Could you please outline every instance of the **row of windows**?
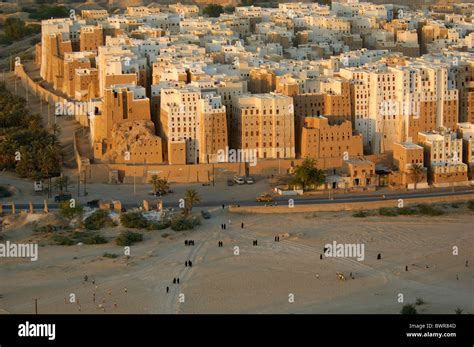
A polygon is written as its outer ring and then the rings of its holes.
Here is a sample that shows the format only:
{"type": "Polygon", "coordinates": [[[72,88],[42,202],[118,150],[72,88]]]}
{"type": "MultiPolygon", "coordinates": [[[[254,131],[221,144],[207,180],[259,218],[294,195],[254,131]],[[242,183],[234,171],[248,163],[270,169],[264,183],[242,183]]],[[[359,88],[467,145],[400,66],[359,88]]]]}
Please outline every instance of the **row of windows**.
{"type": "MultiPolygon", "coordinates": [[[[254,111],[253,109],[247,110],[249,109],[243,109],[244,115],[254,115],[254,111]]],[[[259,109],[255,109],[255,114],[258,115],[259,113],[259,109]]],[[[275,112],[275,114],[279,114],[280,112],[278,108],[277,108],[275,112]]],[[[265,115],[267,114],[266,111],[266,109],[263,109],[263,113],[261,114],[265,115]]],[[[272,109],[269,109],[269,114],[272,115],[273,113],[272,109]]],[[[288,110],[290,111],[290,107],[288,110]]]]}
{"type": "MultiPolygon", "coordinates": [[[[324,151],[325,151],[325,147],[322,147],[321,150],[324,151]]],[[[345,146],[347,147],[344,149],[349,150],[349,146],[345,146]]],[[[333,147],[330,147],[329,150],[332,151],[333,149],[333,147]]],[[[341,151],[341,146],[340,147],[339,145],[338,150],[341,151]]]]}
{"type": "MultiPolygon", "coordinates": [[[[259,147],[259,143],[257,142],[256,141],[254,148],[258,148],[259,147]]],[[[269,142],[268,145],[268,147],[272,147],[272,142],[269,142]]],[[[249,144],[247,143],[245,143],[245,148],[248,148],[249,146],[249,144]]],[[[280,145],[277,141],[276,146],[277,147],[281,146],[280,145]]],[[[266,144],[265,142],[262,144],[264,148],[265,146],[266,148],[266,144]]]]}
{"type": "MultiPolygon", "coordinates": [[[[193,128],[192,128],[190,126],[189,131],[194,131],[195,133],[196,129],[195,127],[193,128]]],[[[188,128],[187,127],[183,127],[183,132],[186,132],[188,128]]],[[[178,127],[177,130],[179,132],[181,132],[181,127],[178,127]]],[[[173,126],[172,131],[173,132],[175,132],[175,128],[173,126]]]]}

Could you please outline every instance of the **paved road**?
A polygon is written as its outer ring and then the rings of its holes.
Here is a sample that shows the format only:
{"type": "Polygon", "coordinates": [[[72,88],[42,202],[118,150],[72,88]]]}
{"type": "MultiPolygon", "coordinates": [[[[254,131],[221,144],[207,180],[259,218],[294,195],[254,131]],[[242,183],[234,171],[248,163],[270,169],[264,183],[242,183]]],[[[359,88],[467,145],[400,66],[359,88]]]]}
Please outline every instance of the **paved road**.
{"type": "MultiPolygon", "coordinates": [[[[400,193],[386,194],[384,199],[381,194],[373,195],[349,195],[335,196],[331,199],[318,197],[309,197],[287,196],[288,197],[277,196],[275,199],[276,204],[287,203],[289,198],[294,199],[295,204],[323,204],[364,202],[388,200],[409,199],[427,197],[459,196],[462,195],[470,196],[474,199],[474,187],[468,187],[460,190],[450,191],[435,191],[408,193],[400,193]]],[[[196,207],[206,208],[228,205],[228,201],[222,200],[206,200],[195,204],[196,207]]],[[[255,200],[244,199],[231,202],[233,205],[250,206],[260,206],[264,204],[256,202],[255,200]]],[[[19,202],[15,204],[17,210],[23,210],[28,209],[28,203],[19,202]]],[[[139,207],[139,203],[126,203],[122,206],[128,209],[139,207]]],[[[177,208],[179,204],[178,200],[166,203],[164,207],[172,207],[177,208]]],[[[48,208],[52,210],[58,209],[59,204],[55,203],[49,203],[48,208]]],[[[33,206],[36,210],[43,208],[43,204],[34,203],[33,206]]],[[[11,210],[11,205],[4,202],[3,205],[4,210],[11,210]]]]}

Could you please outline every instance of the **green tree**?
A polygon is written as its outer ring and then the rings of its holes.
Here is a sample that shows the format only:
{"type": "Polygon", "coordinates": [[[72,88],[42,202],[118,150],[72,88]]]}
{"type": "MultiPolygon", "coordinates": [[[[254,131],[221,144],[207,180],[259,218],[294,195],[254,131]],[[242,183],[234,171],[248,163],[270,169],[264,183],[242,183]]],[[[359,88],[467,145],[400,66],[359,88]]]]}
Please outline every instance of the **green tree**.
{"type": "Polygon", "coordinates": [[[39,164],[41,173],[44,178],[50,178],[54,177],[59,176],[60,172],[60,166],[62,160],[60,150],[55,146],[50,144],[40,149],[39,154],[39,158],[40,162],[39,164]]]}
{"type": "Polygon", "coordinates": [[[424,167],[420,164],[418,164],[414,163],[416,164],[412,164],[410,172],[411,177],[412,177],[414,184],[414,189],[418,188],[417,187],[417,185],[421,180],[423,176],[424,172],[424,167]]]}
{"type": "Polygon", "coordinates": [[[307,187],[312,186],[316,188],[323,184],[325,181],[325,176],[322,170],[317,169],[315,166],[315,161],[307,157],[301,164],[296,167],[295,171],[295,175],[293,179],[293,185],[301,186],[303,190],[307,187]]]}
{"type": "Polygon", "coordinates": [[[187,215],[191,212],[193,207],[196,202],[200,202],[201,200],[199,195],[196,190],[192,189],[188,189],[185,193],[185,197],[184,199],[185,203],[184,214],[187,215]]]}
{"type": "Polygon", "coordinates": [[[70,201],[65,201],[61,203],[60,202],[59,209],[60,215],[69,220],[71,220],[76,217],[81,217],[83,213],[83,208],[82,206],[78,204],[76,205],[72,205],[70,201]]]}
{"type": "Polygon", "coordinates": [[[223,7],[221,5],[215,4],[208,4],[203,10],[203,14],[208,16],[211,17],[219,17],[224,11],[223,7]]]}

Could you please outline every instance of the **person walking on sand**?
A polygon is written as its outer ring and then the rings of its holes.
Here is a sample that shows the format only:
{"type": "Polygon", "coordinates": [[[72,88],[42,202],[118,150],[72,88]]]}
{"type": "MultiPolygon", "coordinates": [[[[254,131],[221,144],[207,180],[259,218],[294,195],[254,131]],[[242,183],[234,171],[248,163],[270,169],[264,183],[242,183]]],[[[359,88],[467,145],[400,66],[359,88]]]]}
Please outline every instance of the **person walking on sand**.
{"type": "Polygon", "coordinates": [[[169,286],[167,286],[166,289],[166,293],[169,293],[169,286]]]}
{"type": "Polygon", "coordinates": [[[177,284],[179,284],[179,278],[177,278],[177,284]]]}
{"type": "Polygon", "coordinates": [[[185,261],[185,267],[189,266],[188,265],[188,261],[185,261]]]}
{"type": "Polygon", "coordinates": [[[244,227],[244,223],[242,221],[241,225],[241,229],[245,228],[244,227]]]}
{"type": "Polygon", "coordinates": [[[192,266],[192,262],[190,260],[188,263],[191,268],[192,266]]]}
{"type": "Polygon", "coordinates": [[[408,266],[406,264],[405,271],[408,271],[408,266]]]}
{"type": "Polygon", "coordinates": [[[176,278],[173,279],[173,284],[176,284],[176,278]]]}

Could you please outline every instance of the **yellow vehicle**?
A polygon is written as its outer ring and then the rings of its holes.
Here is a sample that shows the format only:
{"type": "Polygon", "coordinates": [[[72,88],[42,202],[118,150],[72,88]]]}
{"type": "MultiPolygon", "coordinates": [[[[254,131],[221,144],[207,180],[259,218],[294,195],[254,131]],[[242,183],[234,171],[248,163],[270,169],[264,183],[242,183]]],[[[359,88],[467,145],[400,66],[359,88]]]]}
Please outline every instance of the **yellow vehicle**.
{"type": "Polygon", "coordinates": [[[269,194],[261,194],[260,196],[256,198],[257,202],[269,202],[273,201],[273,199],[271,195],[269,194]]]}

